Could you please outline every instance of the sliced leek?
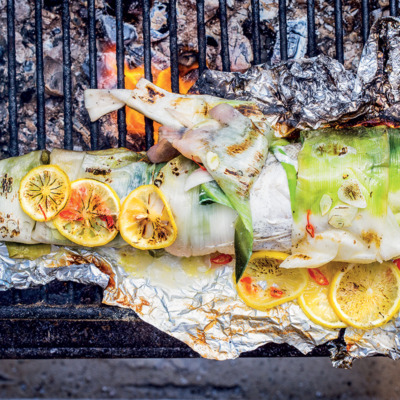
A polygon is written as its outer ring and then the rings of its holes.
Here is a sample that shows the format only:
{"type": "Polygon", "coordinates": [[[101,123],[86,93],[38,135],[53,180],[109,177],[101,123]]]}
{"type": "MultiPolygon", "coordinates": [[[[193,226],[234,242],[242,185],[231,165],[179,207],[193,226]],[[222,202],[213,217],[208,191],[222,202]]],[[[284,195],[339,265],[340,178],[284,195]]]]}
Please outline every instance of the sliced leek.
{"type": "Polygon", "coordinates": [[[293,211],[294,221],[292,255],[283,262],[282,267],[318,267],[332,260],[339,261],[367,263],[391,259],[400,255],[400,242],[396,239],[400,234],[400,228],[388,206],[389,184],[389,135],[386,127],[342,129],[341,130],[327,129],[316,131],[303,132],[303,145],[298,158],[298,174],[293,211]]]}

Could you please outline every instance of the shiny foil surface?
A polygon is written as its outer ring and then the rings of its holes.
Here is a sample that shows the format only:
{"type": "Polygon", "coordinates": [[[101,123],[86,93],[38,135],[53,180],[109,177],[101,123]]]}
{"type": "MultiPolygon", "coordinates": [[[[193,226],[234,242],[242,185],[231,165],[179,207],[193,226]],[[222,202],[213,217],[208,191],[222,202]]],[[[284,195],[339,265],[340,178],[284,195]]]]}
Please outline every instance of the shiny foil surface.
{"type": "MultiPolygon", "coordinates": [[[[94,251],[87,249],[55,248],[54,252],[33,261],[8,259],[6,245],[0,245],[0,291],[13,287],[21,289],[45,284],[54,279],[99,285],[104,289],[103,303],[131,309],[144,321],[184,342],[203,357],[218,360],[234,359],[244,352],[250,351],[270,342],[291,344],[305,355],[317,346],[338,338],[340,330],[329,330],[311,322],[294,300],[265,312],[255,310],[245,305],[237,295],[233,279],[233,265],[216,266],[211,263],[208,256],[185,259],[175,257],[166,253],[160,257],[152,257],[146,252],[127,247],[120,249],[98,249],[94,251]]],[[[353,360],[371,355],[383,354],[395,359],[400,358],[399,337],[400,318],[384,327],[365,332],[346,328],[345,335],[346,346],[329,345],[333,366],[350,368],[353,360]]]]}
{"type": "Polygon", "coordinates": [[[246,100],[255,102],[266,116],[268,120],[284,137],[295,129],[316,129],[322,127],[336,125],[354,125],[366,122],[400,124],[400,19],[392,17],[386,17],[378,20],[372,27],[368,41],[364,47],[357,74],[347,70],[336,60],[324,55],[311,58],[290,59],[288,62],[274,66],[263,64],[254,66],[243,73],[206,70],[192,89],[193,93],[208,94],[230,99],[246,100]]]}

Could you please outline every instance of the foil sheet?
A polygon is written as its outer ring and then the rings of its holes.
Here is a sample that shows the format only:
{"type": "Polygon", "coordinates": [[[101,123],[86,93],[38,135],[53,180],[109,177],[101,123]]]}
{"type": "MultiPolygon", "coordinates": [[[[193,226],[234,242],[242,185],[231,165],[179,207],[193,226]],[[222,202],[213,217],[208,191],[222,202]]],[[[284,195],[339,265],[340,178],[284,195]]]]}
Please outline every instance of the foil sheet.
{"type": "MultiPolygon", "coordinates": [[[[114,284],[105,289],[103,301],[107,304],[132,308],[146,322],[184,342],[203,357],[211,359],[222,360],[237,358],[242,352],[253,350],[260,346],[270,342],[291,344],[305,354],[312,350],[315,346],[337,338],[338,332],[327,330],[309,321],[296,302],[288,303],[265,312],[261,312],[248,307],[241,301],[236,292],[233,279],[233,265],[213,268],[207,257],[193,257],[189,262],[170,255],[166,255],[151,261],[139,274],[133,269],[117,267],[113,279],[114,284]]],[[[132,259],[138,251],[131,249],[114,251],[114,264],[123,265],[122,258],[132,259]]]]}
{"type": "Polygon", "coordinates": [[[54,279],[99,285],[104,289],[103,304],[133,309],[141,319],[168,334],[184,342],[203,357],[218,360],[234,359],[244,352],[248,352],[268,343],[288,343],[306,355],[317,346],[328,343],[333,366],[348,369],[355,359],[378,354],[386,355],[394,359],[400,358],[400,318],[380,328],[365,332],[347,328],[344,335],[345,343],[336,340],[340,335],[339,330],[326,329],[309,320],[295,300],[264,312],[255,310],[245,305],[237,294],[233,279],[233,264],[213,267],[208,256],[181,258],[166,254],[160,257],[153,257],[146,252],[127,247],[120,249],[109,248],[96,250],[55,247],[52,252],[33,261],[9,259],[5,245],[0,243],[0,291],[13,288],[23,289],[49,283],[54,279]]]}
{"type": "Polygon", "coordinates": [[[61,248],[34,261],[19,261],[8,258],[6,245],[0,245],[0,290],[6,290],[12,287],[22,289],[48,283],[54,279],[99,285],[104,288],[103,303],[133,309],[141,319],[187,344],[202,356],[211,359],[223,360],[236,358],[243,352],[250,351],[269,342],[291,344],[304,354],[309,352],[316,346],[338,338],[338,331],[327,330],[311,322],[304,314],[296,302],[291,302],[265,312],[254,310],[244,304],[237,295],[232,277],[234,264],[213,268],[208,256],[183,259],[167,254],[160,257],[152,257],[146,252],[127,247],[120,249],[109,248],[96,250],[61,248]]]}
{"type": "Polygon", "coordinates": [[[357,74],[347,70],[336,60],[324,55],[311,58],[292,59],[285,63],[275,66],[264,64],[254,66],[244,73],[215,71],[205,71],[190,92],[195,93],[209,94],[229,99],[249,100],[255,102],[267,117],[270,122],[284,137],[296,129],[315,129],[331,125],[356,124],[374,120],[400,123],[400,79],[400,19],[392,17],[386,17],[378,20],[371,29],[371,34],[364,48],[358,69],[357,74]]]}
{"type": "Polygon", "coordinates": [[[35,260],[21,260],[9,258],[7,248],[5,244],[0,243],[0,291],[13,288],[20,289],[25,289],[36,286],[47,284],[54,280],[65,281],[71,281],[86,284],[96,284],[106,289],[109,281],[109,275],[101,271],[93,262],[90,258],[83,258],[79,253],[74,250],[68,250],[54,247],[52,252],[35,260]]]}
{"type": "MultiPolygon", "coordinates": [[[[104,289],[103,303],[132,309],[146,322],[184,342],[204,357],[221,360],[234,358],[269,342],[290,344],[306,355],[316,346],[337,338],[340,332],[326,329],[310,321],[294,301],[265,312],[260,312],[247,307],[237,296],[232,277],[232,265],[213,268],[208,257],[180,259],[167,254],[157,258],[133,249],[84,249],[54,248],[50,254],[33,261],[9,259],[6,246],[0,244],[0,291],[14,287],[20,289],[48,283],[54,279],[99,285],[104,289]]],[[[265,65],[255,66],[244,74],[206,71],[197,84],[195,91],[224,97],[255,101],[284,136],[295,129],[312,128],[328,125],[351,123],[355,124],[373,120],[400,121],[399,101],[400,97],[400,20],[389,17],[380,19],[372,28],[370,37],[364,49],[357,74],[345,70],[340,63],[323,55],[310,59],[297,59],[272,67],[265,65]]],[[[383,354],[395,359],[400,358],[400,317],[383,327],[367,332],[347,328],[336,345],[330,347],[333,365],[337,367],[351,367],[352,360],[376,354],[383,354]]]]}

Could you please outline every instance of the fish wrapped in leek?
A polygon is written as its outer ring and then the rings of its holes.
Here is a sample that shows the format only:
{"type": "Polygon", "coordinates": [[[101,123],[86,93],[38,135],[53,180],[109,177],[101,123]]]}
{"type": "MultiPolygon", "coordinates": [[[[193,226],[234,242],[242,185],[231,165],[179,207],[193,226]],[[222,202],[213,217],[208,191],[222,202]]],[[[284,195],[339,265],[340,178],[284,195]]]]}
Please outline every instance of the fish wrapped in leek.
{"type": "MultiPolygon", "coordinates": [[[[179,156],[166,164],[161,170],[155,181],[166,197],[172,209],[178,229],[178,236],[174,243],[164,250],[174,255],[187,257],[203,255],[215,252],[234,254],[234,245],[235,223],[239,214],[229,205],[225,205],[223,201],[230,203],[222,191],[220,195],[224,196],[224,201],[214,198],[212,192],[204,193],[201,183],[192,188],[191,183],[194,173],[202,171],[197,165],[183,156],[179,156]]],[[[250,203],[253,231],[254,235],[253,250],[276,250],[289,252],[291,247],[291,232],[292,220],[289,191],[284,169],[271,153],[263,170],[250,191],[250,203]]]]}
{"type": "MultiPolygon", "coordinates": [[[[253,245],[253,233],[250,204],[250,191],[267,159],[269,138],[272,134],[272,130],[261,113],[253,103],[231,101],[210,96],[194,95],[178,95],[167,92],[142,79],[133,91],[122,90],[86,90],[85,95],[85,104],[92,121],[111,111],[126,105],[165,126],[160,131],[160,143],[149,151],[150,158],[157,154],[155,148],[161,146],[168,150],[167,141],[184,156],[203,165],[219,186],[227,197],[231,206],[238,214],[235,230],[236,279],[240,278],[250,258],[253,245]],[[253,120],[244,115],[234,107],[241,108],[253,120]]],[[[160,160],[151,158],[153,162],[160,160]]]]}
{"type": "MultiPolygon", "coordinates": [[[[93,152],[80,152],[55,149],[51,154],[49,161],[63,169],[72,181],[76,179],[89,177],[110,184],[122,199],[133,190],[139,186],[153,182],[160,187],[169,202],[178,226],[178,238],[174,244],[166,248],[167,252],[179,256],[205,255],[215,251],[234,254],[234,244],[235,224],[238,214],[232,207],[220,204],[208,192],[208,202],[201,194],[203,184],[216,183],[207,172],[201,170],[193,161],[181,156],[165,164],[155,165],[147,162],[145,154],[122,149],[93,152]],[[200,179],[194,175],[200,175],[200,179]]],[[[254,235],[254,250],[269,249],[290,251],[291,239],[290,235],[292,221],[288,188],[284,169],[271,153],[265,165],[250,191],[250,203],[254,235]]],[[[51,221],[36,223],[20,209],[21,216],[20,223],[27,220],[31,227],[23,232],[24,236],[23,243],[43,243],[59,245],[77,246],[60,234],[51,221]]],[[[10,161],[22,167],[27,159],[36,161],[29,165],[33,168],[42,162],[37,151],[10,161]]],[[[119,235],[107,246],[120,247],[127,244],[119,235]]],[[[9,202],[3,200],[0,204],[0,213],[5,213],[10,210],[9,202]]],[[[10,204],[18,208],[18,184],[12,189],[16,200],[10,204]]],[[[34,248],[19,249],[19,254],[33,253],[34,248]]],[[[17,237],[3,238],[17,243],[22,241],[17,237]]],[[[21,175],[28,173],[29,168],[22,171],[21,175]]],[[[6,164],[8,160],[1,160],[0,164],[6,164]]]]}
{"type": "Polygon", "coordinates": [[[21,179],[32,169],[48,162],[48,153],[45,151],[35,151],[23,156],[9,158],[0,161],[0,178],[1,182],[0,193],[0,240],[30,244],[37,243],[32,234],[35,226],[35,221],[24,212],[21,207],[19,201],[19,188],[21,179]]]}
{"type": "Polygon", "coordinates": [[[298,158],[298,174],[293,211],[294,221],[292,237],[292,254],[280,265],[287,268],[302,267],[311,268],[321,266],[333,260],[349,262],[366,263],[393,259],[400,255],[400,228],[389,205],[389,191],[390,149],[388,129],[384,127],[336,130],[326,129],[317,131],[303,132],[303,145],[298,158]]]}
{"type": "Polygon", "coordinates": [[[176,149],[187,158],[202,164],[225,194],[232,208],[239,214],[235,224],[235,232],[236,278],[240,278],[250,258],[253,245],[253,229],[250,205],[250,191],[254,183],[260,174],[266,160],[268,152],[268,139],[250,120],[228,104],[219,104],[209,112],[211,118],[207,119],[187,130],[173,130],[168,127],[168,135],[163,135],[172,145],[176,149]]]}

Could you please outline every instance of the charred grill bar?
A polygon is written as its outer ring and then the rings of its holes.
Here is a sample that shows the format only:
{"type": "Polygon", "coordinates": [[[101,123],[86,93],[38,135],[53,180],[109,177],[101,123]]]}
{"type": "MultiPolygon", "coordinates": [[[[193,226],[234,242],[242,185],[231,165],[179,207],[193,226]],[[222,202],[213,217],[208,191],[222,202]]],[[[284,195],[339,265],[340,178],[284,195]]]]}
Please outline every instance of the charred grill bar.
{"type": "Polygon", "coordinates": [[[14,156],[18,155],[18,138],[17,115],[16,68],[15,37],[15,22],[14,18],[15,10],[14,0],[7,0],[7,25],[8,47],[8,86],[9,108],[9,121],[10,143],[10,155],[14,156]]]}
{"type": "Polygon", "coordinates": [[[72,87],[71,60],[70,37],[70,23],[69,0],[63,0],[62,5],[62,19],[63,41],[63,78],[64,100],[64,147],[71,150],[73,148],[72,127],[72,87]]]}
{"type": "Polygon", "coordinates": [[[253,50],[254,64],[258,64],[261,63],[261,48],[260,25],[260,7],[259,0],[251,0],[252,14],[252,40],[253,50]]]}
{"type": "Polygon", "coordinates": [[[36,63],[37,95],[37,143],[38,149],[45,149],[46,145],[45,120],[45,100],[44,93],[45,95],[44,76],[43,53],[42,21],[42,9],[40,1],[35,1],[35,32],[36,38],[35,42],[36,48],[36,63]]]}
{"type": "Polygon", "coordinates": [[[171,73],[171,86],[172,92],[179,93],[179,80],[178,57],[178,49],[177,26],[177,20],[176,15],[177,11],[176,6],[176,0],[169,0],[169,22],[170,44],[170,51],[171,73]]]}
{"type": "MultiPolygon", "coordinates": [[[[89,70],[90,88],[95,89],[97,88],[97,63],[96,32],[95,9],[95,0],[88,0],[88,9],[89,43],[89,70]]],[[[90,128],[91,142],[91,146],[92,150],[96,150],[98,146],[98,121],[91,123],[90,128]]],[[[36,4],[40,3],[40,1],[36,1],[36,4]]]]}
{"type": "Polygon", "coordinates": [[[287,61],[288,57],[287,50],[288,50],[287,41],[287,20],[286,16],[287,12],[286,7],[286,0],[279,0],[279,28],[280,48],[281,60],[283,61],[287,61]]]}
{"type": "Polygon", "coordinates": [[[335,25],[336,47],[336,57],[339,62],[343,64],[344,60],[343,37],[343,27],[342,20],[343,22],[342,7],[342,0],[335,0],[335,25]]]}
{"type": "Polygon", "coordinates": [[[308,0],[307,3],[307,20],[308,40],[307,47],[308,57],[312,57],[316,56],[317,52],[316,48],[316,44],[315,21],[315,0],[308,0]]]}
{"type": "MultiPolygon", "coordinates": [[[[150,0],[143,0],[143,30],[144,52],[144,62],[145,78],[152,82],[151,59],[151,45],[150,22],[150,0]]],[[[152,121],[145,117],[145,139],[146,149],[149,149],[154,143],[154,129],[152,121]]]]}
{"type": "Polygon", "coordinates": [[[204,18],[205,20],[204,11],[204,0],[197,0],[197,23],[198,45],[198,53],[199,73],[200,76],[206,68],[206,34],[205,25],[204,18]]]}
{"type": "MultiPolygon", "coordinates": [[[[0,358],[39,357],[197,357],[195,353],[182,343],[140,321],[133,311],[101,306],[102,290],[97,287],[71,283],[55,282],[46,286],[25,290],[9,290],[0,294],[0,358]]],[[[9,155],[18,156],[18,135],[16,57],[15,36],[15,0],[7,0],[7,45],[9,117],[9,155]]],[[[68,149],[73,149],[72,117],[73,101],[71,64],[70,21],[69,0],[62,0],[64,119],[64,146],[68,149]]],[[[43,47],[42,22],[42,0],[35,0],[36,87],[37,99],[37,148],[44,149],[46,145],[43,47]]],[[[174,93],[179,91],[178,47],[177,34],[177,0],[169,0],[169,17],[171,86],[174,93]]],[[[90,88],[97,88],[96,10],[94,0],[87,0],[88,17],[89,83],[90,88]]],[[[116,46],[117,88],[125,88],[124,69],[123,0],[115,0],[116,22],[116,46]]],[[[151,0],[142,0],[144,63],[145,77],[152,81],[151,62],[150,14],[151,0]]],[[[205,1],[197,0],[198,61],[200,74],[207,68],[206,58],[205,1]]],[[[220,0],[221,56],[223,70],[230,71],[229,39],[227,7],[226,0],[220,0]]],[[[260,13],[260,0],[251,0],[252,12],[252,45],[255,64],[262,62],[261,56],[260,13]]],[[[334,0],[336,57],[342,64],[344,60],[343,42],[342,0],[334,0]]],[[[315,0],[307,0],[308,56],[318,55],[316,36],[315,13],[315,0]]],[[[279,0],[279,33],[281,60],[288,60],[287,13],[285,0],[279,0]]],[[[244,356],[302,356],[299,352],[287,345],[270,344],[244,356]]],[[[369,0],[361,0],[362,36],[365,43],[369,30],[369,0]]],[[[127,133],[125,113],[123,109],[118,112],[119,146],[125,146],[127,133]]],[[[145,129],[146,149],[154,143],[152,121],[146,118],[145,129]]],[[[92,150],[98,149],[99,127],[96,122],[90,125],[91,143],[92,150]]],[[[324,346],[314,350],[311,355],[329,355],[328,348],[324,346]]],[[[396,0],[390,0],[390,15],[397,16],[396,0]]]]}
{"type": "MultiPolygon", "coordinates": [[[[124,53],[123,23],[123,19],[122,0],[116,0],[116,28],[117,32],[116,39],[116,53],[117,75],[117,89],[125,89],[124,64],[124,53]]],[[[125,108],[122,108],[117,111],[117,115],[119,138],[119,147],[126,147],[126,115],[125,108]]]]}

